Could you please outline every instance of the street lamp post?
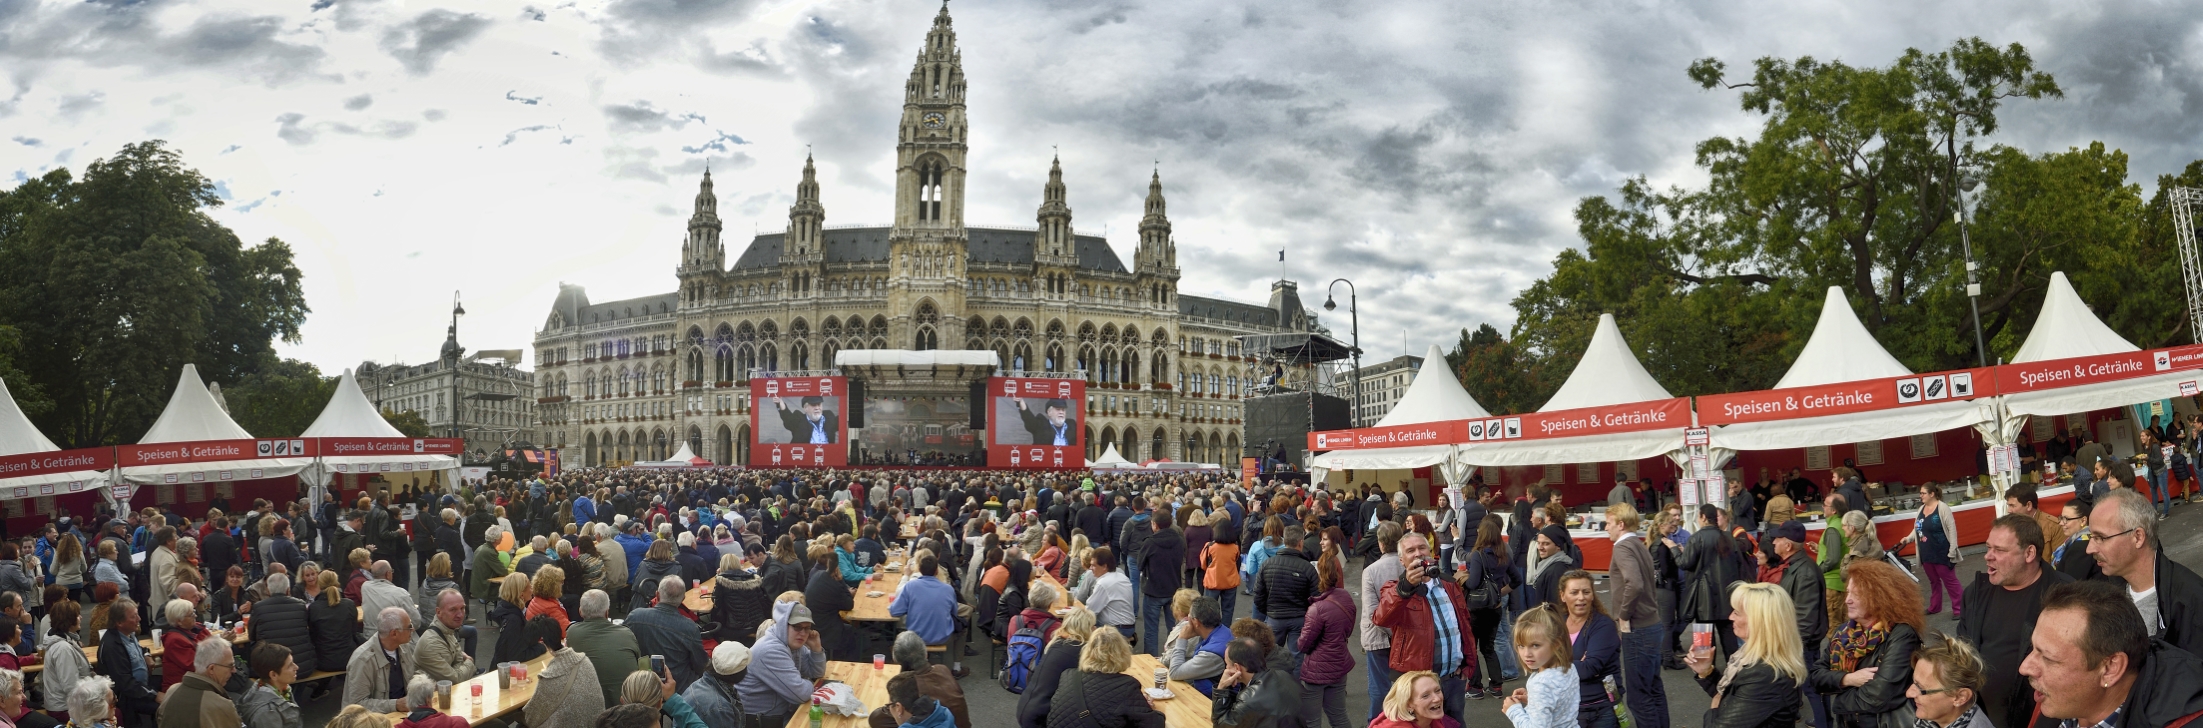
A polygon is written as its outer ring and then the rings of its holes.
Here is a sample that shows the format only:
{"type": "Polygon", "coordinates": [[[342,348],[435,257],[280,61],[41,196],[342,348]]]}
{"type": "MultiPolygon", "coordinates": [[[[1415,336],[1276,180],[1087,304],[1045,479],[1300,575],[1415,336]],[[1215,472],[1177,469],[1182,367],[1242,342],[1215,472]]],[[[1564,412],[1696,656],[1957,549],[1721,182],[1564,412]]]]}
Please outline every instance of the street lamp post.
{"type": "Polygon", "coordinates": [[[1965,213],[1965,193],[1977,184],[1976,180],[1961,174],[1957,158],[1954,135],[1950,142],[1949,155],[1953,183],[1952,190],[1956,205],[1953,216],[1960,229],[1966,276],[1966,291],[1972,311],[1972,317],[1977,343],[1977,366],[1986,367],[1986,353],[1985,338],[1981,324],[1978,301],[1981,289],[1978,279],[1978,265],[1973,258],[1971,251],[1969,222],[1965,213]]]}
{"type": "Polygon", "coordinates": [[[1324,305],[1325,310],[1333,312],[1336,308],[1335,299],[1333,295],[1336,286],[1341,283],[1348,285],[1350,297],[1349,304],[1352,366],[1353,396],[1351,400],[1351,422],[1354,427],[1359,428],[1362,424],[1361,406],[1362,388],[1360,359],[1362,352],[1358,344],[1358,294],[1353,283],[1349,279],[1337,278],[1327,288],[1327,299],[1324,305]]]}

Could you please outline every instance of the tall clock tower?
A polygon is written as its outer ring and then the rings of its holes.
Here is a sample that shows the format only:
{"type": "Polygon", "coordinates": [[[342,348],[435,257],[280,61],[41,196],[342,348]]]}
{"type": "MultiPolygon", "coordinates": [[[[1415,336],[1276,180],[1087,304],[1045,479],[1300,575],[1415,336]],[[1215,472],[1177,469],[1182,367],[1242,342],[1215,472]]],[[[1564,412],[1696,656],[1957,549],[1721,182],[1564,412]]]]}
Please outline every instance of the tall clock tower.
{"type": "Polygon", "coordinates": [[[890,273],[891,347],[925,348],[918,339],[929,331],[960,332],[967,241],[963,208],[967,163],[966,86],[950,15],[944,3],[925,39],[906,85],[905,104],[898,132],[896,213],[890,237],[890,273]],[[926,302],[934,305],[930,311],[920,310],[926,302]]]}

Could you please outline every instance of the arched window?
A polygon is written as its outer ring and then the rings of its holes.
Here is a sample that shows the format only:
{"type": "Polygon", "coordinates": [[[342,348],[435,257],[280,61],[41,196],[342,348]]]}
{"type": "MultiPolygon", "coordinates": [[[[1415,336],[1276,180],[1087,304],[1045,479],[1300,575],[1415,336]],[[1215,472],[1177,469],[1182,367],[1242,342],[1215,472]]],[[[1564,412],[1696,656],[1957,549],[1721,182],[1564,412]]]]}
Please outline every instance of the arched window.
{"type": "Polygon", "coordinates": [[[584,384],[585,396],[592,398],[596,397],[598,393],[598,384],[596,376],[594,372],[587,372],[584,376],[584,384]]]}

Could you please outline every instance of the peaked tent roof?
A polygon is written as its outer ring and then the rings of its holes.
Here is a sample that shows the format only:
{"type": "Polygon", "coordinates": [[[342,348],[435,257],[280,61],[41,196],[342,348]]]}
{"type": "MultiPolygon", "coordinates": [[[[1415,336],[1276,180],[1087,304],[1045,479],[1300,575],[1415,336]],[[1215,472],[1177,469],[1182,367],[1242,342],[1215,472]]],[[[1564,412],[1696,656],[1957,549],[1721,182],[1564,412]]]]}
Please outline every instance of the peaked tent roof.
{"type": "Polygon", "coordinates": [[[1778,389],[1821,385],[1909,375],[1913,372],[1902,364],[1874,339],[1857,317],[1841,287],[1830,286],[1827,291],[1822,312],[1807,343],[1792,366],[1773,388],[1778,389]]]}
{"type": "Polygon", "coordinates": [[[1653,378],[1634,354],[1620,332],[1612,314],[1608,313],[1600,316],[1589,344],[1570,376],[1538,412],[1545,412],[1669,399],[1674,397],[1653,378]]]}
{"type": "MultiPolygon", "coordinates": [[[[255,437],[230,418],[202,381],[194,364],[186,363],[180,372],[178,384],[169,403],[140,442],[147,444],[220,440],[247,440],[255,437]]],[[[126,467],[122,469],[125,479],[148,484],[164,481],[166,476],[177,475],[176,482],[219,482],[221,473],[229,473],[232,480],[250,479],[249,471],[259,470],[258,478],[274,478],[295,474],[312,464],[310,458],[266,458],[126,467]],[[186,476],[193,473],[208,474],[196,480],[186,476]]]]}
{"type": "Polygon", "coordinates": [[[1113,442],[1106,447],[1100,458],[1089,463],[1088,467],[1105,468],[1127,468],[1138,467],[1138,465],[1123,458],[1113,442]]]}
{"type": "Polygon", "coordinates": [[[345,369],[330,400],[315,421],[302,433],[302,437],[404,437],[404,435],[379,414],[358,385],[353,370],[345,369]]]}
{"type": "MultiPolygon", "coordinates": [[[[1672,399],[1672,395],[1648,373],[1624,339],[1612,314],[1601,314],[1589,344],[1570,376],[1538,412],[1547,412],[1672,399]]],[[[1535,440],[1487,441],[1458,446],[1466,463],[1482,466],[1513,466],[1634,460],[1663,455],[1682,448],[1682,428],[1535,440]]]]}
{"type": "MultiPolygon", "coordinates": [[[[1442,351],[1433,345],[1428,347],[1415,379],[1398,403],[1376,426],[1410,425],[1444,421],[1488,418],[1491,414],[1467,393],[1448,366],[1442,351]]],[[[1454,447],[1447,445],[1419,445],[1410,447],[1331,451],[1310,459],[1311,468],[1338,469],[1403,469],[1441,465],[1446,466],[1448,481],[1457,483],[1465,480],[1468,473],[1453,462],[1454,447]]]]}
{"type": "MultiPolygon", "coordinates": [[[[0,456],[6,456],[57,451],[61,449],[32,424],[12,396],[4,380],[0,380],[0,456]]],[[[108,484],[107,474],[96,471],[71,471],[67,472],[0,479],[0,498],[17,497],[4,489],[11,486],[15,487],[82,482],[88,487],[96,487],[108,484]]],[[[34,494],[25,492],[26,497],[34,494]]]]}
{"type": "Polygon", "coordinates": [[[1490,417],[1490,413],[1467,392],[1450,370],[1445,357],[1438,347],[1434,345],[1428,347],[1415,378],[1393,409],[1377,422],[1375,426],[1393,426],[1490,417]]]}
{"type": "MultiPolygon", "coordinates": [[[[2140,348],[2114,332],[2095,315],[2073,289],[2062,271],[2052,273],[2037,320],[2012,361],[2017,363],[2134,352],[2140,348]]],[[[2180,382],[2199,380],[2199,373],[2193,370],[1999,396],[2004,408],[2000,440],[2007,443],[2014,439],[2030,415],[2053,416],[2128,405],[2175,396],[2180,382]]]]}
{"type": "Polygon", "coordinates": [[[684,440],[674,454],[668,460],[694,465],[707,465],[711,462],[694,454],[687,441],[684,440]]]}
{"type": "MultiPolygon", "coordinates": [[[[330,400],[315,421],[302,433],[302,437],[380,438],[402,438],[406,436],[389,423],[365,396],[352,370],[348,369],[341,375],[330,400]]],[[[312,483],[327,485],[334,473],[382,470],[387,464],[393,472],[446,470],[459,467],[458,457],[443,455],[392,454],[388,455],[325,455],[303,475],[312,483]]]]}
{"type": "Polygon", "coordinates": [[[234,422],[200,378],[193,363],[185,363],[181,371],[178,384],[167,406],[141,440],[142,444],[213,440],[253,439],[253,435],[234,422]]]}
{"type": "MultiPolygon", "coordinates": [[[[1988,399],[1947,401],[1895,409],[1727,425],[1713,428],[1708,443],[1722,451],[1783,449],[1896,438],[1976,426],[1994,419],[1988,399]]],[[[1827,385],[1909,375],[1913,372],[1895,359],[1861,324],[1841,288],[1830,286],[1816,326],[1796,361],[1774,389],[1827,385]]],[[[1728,459],[1718,452],[1712,459],[1718,462],[1728,459]]]]}

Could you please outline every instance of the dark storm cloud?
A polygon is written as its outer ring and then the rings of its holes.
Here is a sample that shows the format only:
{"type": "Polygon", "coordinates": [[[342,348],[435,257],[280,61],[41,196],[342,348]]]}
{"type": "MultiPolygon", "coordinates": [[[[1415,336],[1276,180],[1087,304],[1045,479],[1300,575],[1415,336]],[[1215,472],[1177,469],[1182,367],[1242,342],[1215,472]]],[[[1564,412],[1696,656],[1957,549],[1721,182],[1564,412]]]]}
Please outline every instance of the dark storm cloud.
{"type": "Polygon", "coordinates": [[[628,104],[605,105],[602,109],[614,132],[647,133],[682,127],[691,121],[702,123],[707,120],[702,116],[692,113],[677,114],[659,109],[647,101],[638,101],[628,104]]]}
{"type": "Polygon", "coordinates": [[[483,33],[491,24],[490,19],[477,15],[438,9],[425,12],[385,32],[379,46],[403,65],[411,73],[418,76],[430,73],[442,57],[459,49],[483,33]]]}
{"type": "Polygon", "coordinates": [[[149,17],[160,9],[152,4],[118,3],[42,4],[20,0],[0,6],[0,59],[13,59],[17,64],[16,79],[21,85],[53,61],[72,59],[98,66],[134,66],[161,73],[184,69],[217,69],[272,83],[315,73],[326,55],[320,48],[284,40],[290,26],[283,18],[219,12],[199,17],[180,30],[169,34],[149,17]]]}
{"type": "Polygon", "coordinates": [[[757,3],[752,0],[615,0],[606,8],[598,47],[608,58],[621,63],[634,63],[661,57],[687,58],[700,53],[709,55],[711,45],[705,33],[745,19],[757,3]]]}

